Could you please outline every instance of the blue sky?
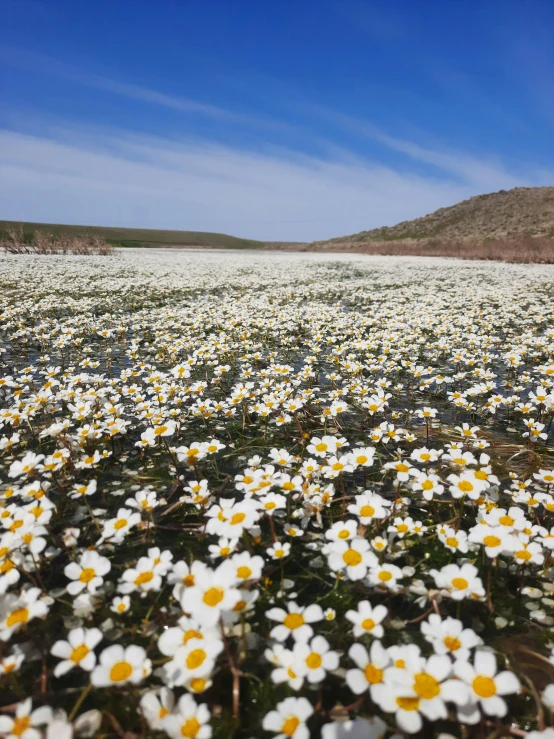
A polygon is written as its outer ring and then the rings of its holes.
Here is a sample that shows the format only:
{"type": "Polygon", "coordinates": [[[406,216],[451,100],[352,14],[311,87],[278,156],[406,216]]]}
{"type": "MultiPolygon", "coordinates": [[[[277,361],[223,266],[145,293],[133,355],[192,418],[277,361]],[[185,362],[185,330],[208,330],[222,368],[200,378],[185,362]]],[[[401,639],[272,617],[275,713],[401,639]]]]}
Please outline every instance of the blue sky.
{"type": "Polygon", "coordinates": [[[554,184],[554,8],[553,0],[416,0],[116,0],[0,0],[3,30],[0,46],[0,219],[218,231],[267,240],[321,239],[410,219],[476,194],[514,187],[554,184]]]}

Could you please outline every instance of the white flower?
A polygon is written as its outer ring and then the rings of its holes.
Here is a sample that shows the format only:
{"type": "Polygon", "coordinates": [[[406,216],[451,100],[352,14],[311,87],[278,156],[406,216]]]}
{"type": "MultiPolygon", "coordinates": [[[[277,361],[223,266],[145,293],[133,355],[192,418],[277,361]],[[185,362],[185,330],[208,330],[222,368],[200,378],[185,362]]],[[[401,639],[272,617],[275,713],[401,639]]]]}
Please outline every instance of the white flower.
{"type": "Polygon", "coordinates": [[[250,580],[257,580],[261,577],[264,564],[263,558],[259,555],[253,556],[246,551],[233,555],[230,560],[235,570],[235,577],[238,583],[241,584],[250,580]]]}
{"type": "Polygon", "coordinates": [[[310,683],[318,683],[325,679],[327,671],[332,671],[337,669],[339,664],[339,658],[337,652],[331,651],[328,641],[322,636],[315,636],[309,643],[305,642],[296,642],[293,648],[293,652],[296,664],[300,666],[301,672],[310,683]]]}
{"type": "Polygon", "coordinates": [[[163,687],[156,691],[149,691],[144,694],[139,702],[143,713],[151,729],[158,730],[162,730],[166,727],[164,719],[173,711],[175,702],[173,693],[168,687],[163,687]]]}
{"type": "Polygon", "coordinates": [[[140,523],[141,519],[140,513],[134,513],[128,509],[122,508],[118,510],[116,517],[105,521],[102,534],[102,539],[111,539],[117,542],[122,540],[130,530],[133,527],[140,523]]]}
{"type": "Polygon", "coordinates": [[[435,570],[431,570],[430,573],[434,578],[438,588],[442,589],[443,593],[456,600],[460,600],[470,597],[482,597],[485,593],[481,580],[478,576],[478,571],[476,567],[468,562],[460,566],[453,564],[444,566],[440,571],[435,570]]]}
{"type": "Polygon", "coordinates": [[[182,685],[195,678],[206,678],[211,675],[214,669],[216,659],[223,649],[223,641],[212,638],[206,639],[202,638],[189,638],[185,644],[177,649],[171,661],[164,665],[164,670],[166,674],[168,684],[172,686],[177,685],[182,685]]]}
{"type": "Polygon", "coordinates": [[[345,615],[348,620],[354,624],[353,634],[356,639],[366,634],[370,634],[374,637],[378,639],[382,638],[384,633],[383,627],[381,623],[388,613],[388,609],[382,605],[377,605],[372,607],[369,601],[360,601],[357,606],[357,610],[348,610],[345,615]]]}
{"type": "Polygon", "coordinates": [[[231,610],[240,599],[240,593],[235,586],[237,581],[234,565],[229,561],[224,561],[214,570],[205,569],[201,577],[193,586],[182,591],[180,600],[183,611],[190,614],[201,623],[212,626],[220,619],[222,612],[231,610]]]}
{"type": "Polygon", "coordinates": [[[151,661],[147,659],[145,650],[141,647],[134,645],[125,647],[115,644],[103,650],[99,658],[99,663],[93,670],[91,674],[91,683],[96,687],[104,687],[129,683],[135,684],[140,682],[151,673],[151,661]]]}
{"type": "Polygon", "coordinates": [[[325,436],[321,437],[312,437],[311,441],[307,448],[308,453],[321,458],[335,454],[337,447],[337,439],[333,436],[325,436]]]}
{"type": "Polygon", "coordinates": [[[305,674],[306,671],[300,663],[298,658],[294,651],[286,648],[281,644],[277,643],[265,650],[265,657],[271,664],[277,667],[271,672],[271,678],[275,684],[280,684],[285,682],[294,690],[300,690],[304,684],[305,674]]]}
{"type": "Polygon", "coordinates": [[[177,622],[177,626],[168,628],[163,630],[158,640],[158,648],[164,655],[173,657],[179,648],[187,644],[190,639],[205,639],[209,641],[220,641],[220,633],[217,627],[214,626],[208,627],[196,620],[183,615],[177,622]]]}
{"type": "Polygon", "coordinates": [[[391,503],[377,494],[371,493],[371,491],[366,491],[361,495],[356,495],[355,498],[356,503],[348,506],[348,511],[357,516],[362,524],[367,525],[374,519],[384,519],[389,513],[386,509],[391,503]]]}
{"type": "Polygon", "coordinates": [[[371,569],[368,574],[368,580],[370,584],[377,586],[380,588],[394,589],[396,587],[398,579],[402,579],[404,575],[401,569],[395,565],[386,563],[385,564],[376,566],[371,569]]]}
{"type": "Polygon", "coordinates": [[[190,566],[184,561],[175,562],[171,571],[169,572],[168,579],[168,584],[174,584],[173,593],[173,597],[179,601],[184,591],[193,586],[198,582],[203,579],[205,573],[209,571],[208,566],[203,562],[199,560],[194,560],[190,566]]]}
{"type": "Polygon", "coordinates": [[[40,454],[39,455],[29,450],[21,460],[17,460],[12,463],[8,472],[8,476],[12,478],[23,475],[27,477],[43,469],[43,465],[41,463],[45,456],[40,454]]]}
{"type": "Polygon", "coordinates": [[[425,638],[433,647],[435,653],[442,655],[447,654],[456,659],[466,660],[469,658],[470,650],[482,643],[482,639],[470,628],[464,628],[462,621],[449,617],[443,619],[437,614],[431,614],[427,621],[422,621],[421,630],[425,638]]]}
{"type": "Polygon", "coordinates": [[[115,596],[109,609],[114,612],[119,614],[127,612],[130,608],[130,599],[128,595],[121,596],[123,597],[115,596]]]}
{"type": "Polygon", "coordinates": [[[291,544],[287,542],[281,544],[279,541],[275,541],[272,547],[269,547],[265,550],[272,559],[284,559],[290,554],[291,544]]]}
{"type": "Polygon", "coordinates": [[[448,476],[448,480],[451,484],[449,488],[453,498],[457,499],[466,496],[472,500],[477,500],[488,486],[488,482],[476,478],[473,472],[463,472],[459,475],[452,474],[448,476]]]}
{"type": "Polygon", "coordinates": [[[180,698],[174,712],[166,717],[164,721],[164,728],[168,735],[174,739],[183,739],[183,737],[193,739],[209,739],[212,735],[212,730],[208,723],[210,719],[210,713],[205,703],[198,705],[194,699],[190,694],[184,694],[180,698]]]}
{"type": "Polygon", "coordinates": [[[387,690],[379,694],[379,704],[384,711],[394,712],[397,725],[402,730],[411,734],[421,730],[423,722],[420,714],[432,721],[449,717],[444,701],[453,702],[463,707],[468,701],[468,690],[456,680],[448,679],[452,670],[452,663],[448,656],[434,655],[427,659],[419,658],[411,662],[407,662],[404,668],[392,668],[387,675],[387,690]]]}
{"type": "Polygon", "coordinates": [[[496,658],[493,653],[479,648],[475,654],[473,666],[468,662],[459,660],[454,665],[454,673],[465,682],[469,689],[470,700],[467,706],[458,709],[458,718],[463,723],[473,724],[478,722],[480,718],[479,706],[486,715],[502,717],[506,716],[508,709],[507,705],[502,696],[516,693],[520,687],[519,679],[511,671],[504,671],[497,674],[497,665],[496,658]]]}
{"type": "Polygon", "coordinates": [[[52,720],[53,713],[51,708],[45,706],[32,710],[32,700],[29,698],[16,705],[15,714],[13,718],[6,715],[0,716],[0,733],[7,739],[41,739],[42,733],[34,727],[42,725],[52,720]]]}
{"type": "Polygon", "coordinates": [[[353,538],[357,536],[358,522],[352,519],[351,520],[339,521],[333,524],[330,528],[325,531],[325,537],[331,541],[339,541],[343,540],[345,541],[353,538]]]}
{"type": "Polygon", "coordinates": [[[270,633],[271,638],[277,641],[284,642],[291,634],[296,641],[307,641],[313,634],[313,629],[309,624],[323,620],[323,611],[319,605],[313,604],[303,608],[296,603],[292,601],[287,604],[287,611],[278,607],[268,610],[265,615],[269,619],[280,622],[279,625],[275,626],[270,633]]]}
{"type": "Polygon", "coordinates": [[[368,569],[377,565],[378,561],[377,557],[371,549],[368,541],[360,537],[355,537],[349,541],[341,540],[337,540],[327,546],[326,551],[328,554],[328,563],[331,570],[336,571],[340,571],[345,570],[347,577],[351,580],[359,580],[364,578],[368,569]]]}
{"type": "Polygon", "coordinates": [[[79,627],[68,632],[67,641],[61,640],[55,642],[50,651],[53,655],[62,659],[56,666],[54,670],[54,674],[57,678],[67,673],[76,666],[80,667],[84,670],[90,672],[94,667],[96,663],[96,656],[93,650],[103,638],[102,632],[96,628],[87,629],[79,627]]]}
{"type": "Polygon", "coordinates": [[[276,739],[309,739],[310,733],[306,723],[307,719],[313,714],[313,708],[309,701],[304,697],[298,698],[290,697],[277,704],[276,710],[271,711],[264,717],[262,726],[264,730],[273,732],[277,734],[276,739]]]}
{"type": "Polygon", "coordinates": [[[38,617],[44,617],[48,611],[48,606],[46,600],[41,598],[41,592],[39,588],[31,588],[24,591],[18,596],[14,594],[10,593],[0,596],[0,640],[4,641],[8,641],[13,633],[21,628],[31,620],[38,617]]]}
{"type": "Polygon", "coordinates": [[[89,593],[95,593],[103,583],[103,576],[107,574],[111,569],[111,564],[108,558],[99,555],[95,550],[86,550],[79,559],[79,562],[72,562],[64,568],[64,574],[73,581],[67,587],[67,591],[74,596],[86,589],[89,593]]]}
{"type": "Polygon", "coordinates": [[[379,698],[384,687],[385,673],[386,668],[391,664],[391,656],[378,639],[372,643],[369,654],[365,647],[360,644],[353,644],[350,648],[348,654],[358,667],[346,671],[346,682],[351,691],[358,695],[369,689],[373,702],[379,702],[379,698]]]}

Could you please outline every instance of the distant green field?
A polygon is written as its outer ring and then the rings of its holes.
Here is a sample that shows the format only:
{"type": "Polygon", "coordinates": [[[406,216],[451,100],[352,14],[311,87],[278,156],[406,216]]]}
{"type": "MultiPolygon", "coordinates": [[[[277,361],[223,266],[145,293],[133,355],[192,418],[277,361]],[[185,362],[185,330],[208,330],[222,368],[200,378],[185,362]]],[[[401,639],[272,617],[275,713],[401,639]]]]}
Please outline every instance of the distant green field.
{"type": "Polygon", "coordinates": [[[0,220],[0,238],[7,236],[8,229],[17,228],[23,225],[25,237],[30,239],[36,231],[54,235],[63,234],[74,236],[87,234],[101,237],[111,245],[124,247],[156,247],[179,246],[198,246],[243,249],[253,249],[265,247],[263,242],[239,238],[224,234],[203,232],[105,227],[38,223],[26,222],[4,221],[0,220]]]}

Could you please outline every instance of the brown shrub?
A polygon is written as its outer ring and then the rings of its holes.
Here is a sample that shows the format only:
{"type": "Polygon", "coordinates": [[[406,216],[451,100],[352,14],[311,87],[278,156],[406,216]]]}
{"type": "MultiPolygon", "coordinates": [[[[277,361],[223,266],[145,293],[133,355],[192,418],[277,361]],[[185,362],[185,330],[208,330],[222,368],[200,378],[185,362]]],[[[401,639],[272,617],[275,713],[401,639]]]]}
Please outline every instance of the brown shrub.
{"type": "Polygon", "coordinates": [[[310,245],[301,250],[349,252],[382,255],[435,256],[477,260],[493,260],[520,263],[540,263],[549,264],[554,263],[554,238],[543,237],[519,236],[510,238],[493,239],[484,241],[451,241],[440,239],[408,240],[373,242],[353,242],[338,244],[328,243],[328,249],[310,245]]]}
{"type": "Polygon", "coordinates": [[[108,256],[114,254],[114,247],[103,239],[97,236],[85,235],[71,236],[63,234],[50,234],[40,231],[35,231],[31,237],[26,236],[23,229],[23,224],[18,227],[9,229],[5,237],[0,239],[0,249],[3,248],[6,253],[17,254],[34,254],[38,255],[53,254],[96,255],[108,256]]]}

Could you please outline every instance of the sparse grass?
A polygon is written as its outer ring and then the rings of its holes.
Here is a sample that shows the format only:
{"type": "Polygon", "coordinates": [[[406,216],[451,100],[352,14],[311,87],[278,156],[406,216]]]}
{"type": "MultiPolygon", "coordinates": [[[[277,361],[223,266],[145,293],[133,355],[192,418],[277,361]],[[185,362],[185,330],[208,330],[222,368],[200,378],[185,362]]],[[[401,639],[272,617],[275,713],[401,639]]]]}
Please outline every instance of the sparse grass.
{"type": "Polygon", "coordinates": [[[203,232],[170,230],[144,229],[93,226],[53,224],[26,222],[0,221],[0,239],[6,239],[12,230],[22,228],[25,239],[29,240],[35,233],[57,236],[74,237],[93,237],[100,238],[113,246],[130,247],[168,247],[189,246],[242,249],[258,249],[264,246],[263,242],[240,238],[224,234],[203,232]]]}
{"type": "Polygon", "coordinates": [[[491,238],[480,241],[450,241],[437,238],[418,240],[365,241],[356,239],[352,242],[329,243],[328,247],[324,249],[319,245],[308,245],[304,250],[322,251],[351,252],[380,255],[413,256],[431,256],[448,257],[475,260],[492,260],[519,263],[537,263],[550,264],[554,263],[554,237],[541,237],[522,236],[514,238],[496,239],[491,238]]]}

